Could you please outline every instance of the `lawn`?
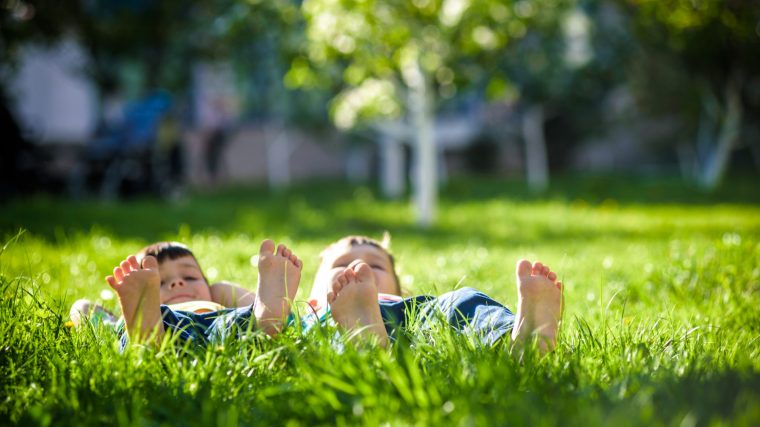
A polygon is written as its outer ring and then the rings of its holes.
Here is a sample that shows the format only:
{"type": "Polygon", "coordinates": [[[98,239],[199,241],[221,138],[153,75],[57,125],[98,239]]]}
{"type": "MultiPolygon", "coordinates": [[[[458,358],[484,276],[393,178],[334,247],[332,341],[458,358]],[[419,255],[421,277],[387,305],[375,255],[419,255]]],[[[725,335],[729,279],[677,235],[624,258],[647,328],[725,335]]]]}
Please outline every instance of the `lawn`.
{"type": "Polygon", "coordinates": [[[760,425],[760,198],[755,177],[731,181],[709,196],[673,180],[565,176],[543,196],[532,196],[520,182],[480,179],[454,180],[443,193],[438,224],[430,230],[417,230],[407,201],[384,201],[373,188],[318,182],[273,195],[261,188],[232,188],[212,194],[194,194],[179,203],[144,198],[120,202],[74,201],[41,196],[6,202],[0,210],[0,234],[6,243],[0,257],[0,425],[303,425],[439,424],[444,425],[760,425]],[[306,299],[322,247],[347,233],[362,233],[379,238],[389,230],[402,284],[408,294],[438,294],[464,285],[477,288],[512,307],[515,301],[514,264],[518,258],[540,259],[558,272],[566,286],[562,340],[556,351],[543,359],[529,352],[520,361],[506,343],[485,349],[446,329],[412,330],[389,350],[339,343],[320,333],[303,334],[293,328],[272,341],[256,335],[199,350],[168,345],[159,349],[132,346],[120,353],[115,333],[102,328],[72,329],[66,325],[69,304],[81,296],[97,300],[114,310],[118,305],[103,279],[120,260],[153,240],[182,240],[193,249],[210,280],[230,280],[252,288],[257,278],[251,259],[263,237],[286,243],[306,262],[298,300],[306,299]]]}

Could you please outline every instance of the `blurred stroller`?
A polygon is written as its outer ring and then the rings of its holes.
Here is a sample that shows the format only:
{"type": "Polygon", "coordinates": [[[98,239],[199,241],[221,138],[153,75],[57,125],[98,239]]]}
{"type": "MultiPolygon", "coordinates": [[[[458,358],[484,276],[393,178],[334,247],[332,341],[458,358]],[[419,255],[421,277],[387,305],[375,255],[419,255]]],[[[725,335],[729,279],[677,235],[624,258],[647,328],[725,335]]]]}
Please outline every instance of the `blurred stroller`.
{"type": "Polygon", "coordinates": [[[180,134],[175,120],[171,113],[172,98],[166,91],[158,90],[150,93],[142,99],[125,105],[107,105],[102,125],[83,156],[85,165],[81,178],[87,187],[96,188],[101,198],[112,199],[131,194],[150,193],[165,195],[174,195],[181,184],[182,168],[182,160],[180,134]]]}

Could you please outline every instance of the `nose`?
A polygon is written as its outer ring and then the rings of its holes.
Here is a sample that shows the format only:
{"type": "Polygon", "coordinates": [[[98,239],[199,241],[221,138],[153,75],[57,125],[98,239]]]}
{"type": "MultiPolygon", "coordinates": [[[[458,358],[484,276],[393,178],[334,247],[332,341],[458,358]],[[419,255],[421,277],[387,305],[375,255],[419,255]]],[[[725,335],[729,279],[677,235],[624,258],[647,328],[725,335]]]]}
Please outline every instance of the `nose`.
{"type": "Polygon", "coordinates": [[[183,280],[181,279],[177,279],[171,282],[169,287],[170,289],[174,289],[176,287],[184,287],[185,284],[183,280]]]}

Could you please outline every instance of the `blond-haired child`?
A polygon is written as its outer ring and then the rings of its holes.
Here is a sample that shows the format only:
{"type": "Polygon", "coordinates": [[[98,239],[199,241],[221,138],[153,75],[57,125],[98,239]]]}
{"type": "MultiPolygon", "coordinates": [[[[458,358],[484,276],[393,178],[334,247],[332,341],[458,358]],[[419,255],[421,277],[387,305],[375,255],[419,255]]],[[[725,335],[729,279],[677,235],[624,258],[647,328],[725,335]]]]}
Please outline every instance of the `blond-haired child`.
{"type": "Polygon", "coordinates": [[[550,351],[555,347],[562,310],[562,283],[557,280],[557,275],[540,262],[518,261],[516,271],[518,297],[516,314],[486,295],[471,288],[463,288],[435,297],[422,295],[403,299],[395,265],[395,260],[388,249],[387,240],[380,242],[364,236],[346,236],[328,246],[321,254],[321,261],[310,296],[310,304],[319,312],[325,313],[329,309],[332,318],[343,328],[356,331],[358,335],[372,337],[387,346],[390,337],[407,324],[410,312],[416,313],[423,322],[430,321],[443,315],[451,326],[464,333],[476,335],[488,344],[494,344],[509,333],[516,344],[536,338],[540,351],[550,351]]]}

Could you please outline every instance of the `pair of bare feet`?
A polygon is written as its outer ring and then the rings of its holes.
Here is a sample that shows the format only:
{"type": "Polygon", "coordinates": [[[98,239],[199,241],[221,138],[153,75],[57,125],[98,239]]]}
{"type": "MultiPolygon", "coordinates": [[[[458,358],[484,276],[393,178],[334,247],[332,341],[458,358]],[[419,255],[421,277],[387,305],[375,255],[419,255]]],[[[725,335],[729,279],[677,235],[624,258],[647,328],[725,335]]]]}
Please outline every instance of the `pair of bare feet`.
{"type": "MultiPolygon", "coordinates": [[[[556,345],[559,325],[562,313],[562,283],[557,280],[557,275],[539,262],[532,264],[526,260],[519,260],[516,270],[518,297],[517,311],[512,332],[512,340],[514,344],[520,346],[535,339],[539,350],[544,353],[553,350],[556,345]]],[[[327,297],[335,321],[344,328],[355,331],[356,335],[377,340],[383,346],[388,345],[389,339],[379,308],[378,293],[373,272],[370,266],[360,261],[355,261],[334,279],[331,290],[327,297]]]]}
{"type": "MultiPolygon", "coordinates": [[[[160,341],[164,333],[160,304],[160,288],[161,284],[160,265],[154,256],[146,256],[140,264],[135,256],[130,256],[114,269],[113,276],[109,276],[105,279],[118,295],[128,334],[131,339],[138,341],[152,340],[160,341]]],[[[302,261],[285,246],[281,244],[276,247],[272,240],[264,240],[260,247],[258,257],[258,285],[253,310],[257,326],[270,335],[275,335],[281,330],[290,312],[290,307],[299,285],[302,267],[302,261]]]]}

